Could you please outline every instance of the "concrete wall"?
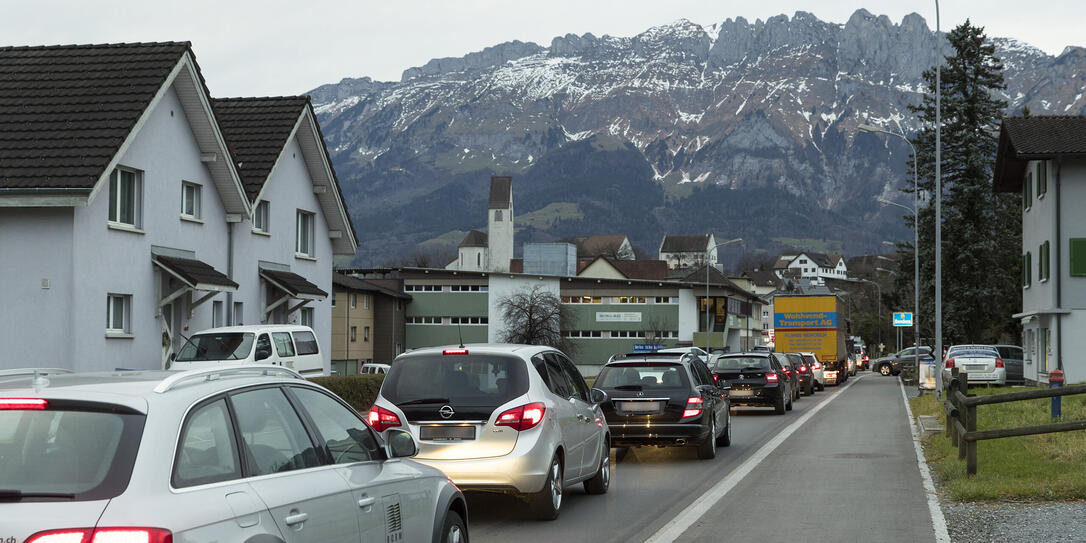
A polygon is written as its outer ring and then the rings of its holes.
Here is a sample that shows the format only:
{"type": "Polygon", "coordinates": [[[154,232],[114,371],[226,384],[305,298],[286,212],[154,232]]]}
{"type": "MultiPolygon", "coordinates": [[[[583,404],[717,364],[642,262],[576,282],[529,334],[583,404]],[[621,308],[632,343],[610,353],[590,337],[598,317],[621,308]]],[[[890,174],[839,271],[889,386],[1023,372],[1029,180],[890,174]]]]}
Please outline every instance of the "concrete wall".
{"type": "Polygon", "coordinates": [[[508,209],[488,209],[488,243],[489,265],[488,269],[492,271],[509,272],[509,261],[513,258],[514,250],[514,211],[511,201],[508,209]],[[495,219],[500,212],[501,221],[495,219]]]}
{"type": "Polygon", "coordinates": [[[576,246],[570,243],[524,243],[523,256],[523,274],[539,274],[571,277],[577,275],[577,257],[576,246]]]}

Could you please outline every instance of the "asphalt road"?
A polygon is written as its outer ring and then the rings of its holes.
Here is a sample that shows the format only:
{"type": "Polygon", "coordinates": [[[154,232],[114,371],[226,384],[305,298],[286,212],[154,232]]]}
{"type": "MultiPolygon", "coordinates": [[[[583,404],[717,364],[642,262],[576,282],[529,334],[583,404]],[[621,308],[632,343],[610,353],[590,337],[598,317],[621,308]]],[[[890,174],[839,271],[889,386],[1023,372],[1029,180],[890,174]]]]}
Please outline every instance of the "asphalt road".
{"type": "Polygon", "coordinates": [[[704,515],[685,517],[696,520],[663,540],[700,541],[740,540],[747,541],[931,541],[933,532],[897,379],[864,373],[861,378],[802,399],[784,416],[773,415],[770,409],[744,408],[733,414],[733,445],[719,450],[716,460],[698,460],[693,448],[635,448],[621,461],[613,464],[612,483],[607,495],[588,496],[580,486],[567,489],[560,518],[551,522],[535,521],[527,507],[515,499],[489,495],[469,495],[470,530],[473,542],[501,541],[626,542],[648,540],[696,501],[709,507],[704,515]],[[724,496],[702,496],[752,458],[756,452],[809,411],[829,402],[770,453],[741,478],[724,496]]]}

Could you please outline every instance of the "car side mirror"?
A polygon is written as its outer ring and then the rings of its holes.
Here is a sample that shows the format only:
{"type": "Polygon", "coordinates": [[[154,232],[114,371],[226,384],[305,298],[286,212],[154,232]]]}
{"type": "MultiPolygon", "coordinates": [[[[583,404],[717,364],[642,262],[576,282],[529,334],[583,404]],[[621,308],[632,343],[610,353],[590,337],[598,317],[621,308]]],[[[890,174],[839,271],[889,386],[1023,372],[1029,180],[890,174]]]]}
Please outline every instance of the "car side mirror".
{"type": "Polygon", "coordinates": [[[270,347],[264,348],[258,347],[255,354],[255,360],[258,361],[266,359],[271,356],[271,351],[270,347]]]}
{"type": "Polygon", "coordinates": [[[169,361],[173,362],[176,358],[176,353],[170,353],[169,357],[169,361]]]}
{"type": "Polygon", "coordinates": [[[386,450],[389,458],[406,458],[415,456],[418,452],[418,448],[411,434],[403,430],[393,429],[388,431],[386,439],[386,450]]]}
{"type": "Polygon", "coordinates": [[[596,388],[592,388],[590,391],[590,399],[593,404],[599,404],[607,401],[608,397],[606,392],[600,389],[596,388]]]}

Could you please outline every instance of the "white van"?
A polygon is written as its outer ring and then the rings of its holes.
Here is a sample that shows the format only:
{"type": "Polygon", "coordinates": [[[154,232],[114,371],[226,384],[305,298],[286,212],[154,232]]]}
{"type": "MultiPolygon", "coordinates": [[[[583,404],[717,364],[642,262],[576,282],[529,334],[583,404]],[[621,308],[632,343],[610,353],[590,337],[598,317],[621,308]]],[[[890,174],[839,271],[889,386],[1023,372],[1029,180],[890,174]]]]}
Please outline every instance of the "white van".
{"type": "Polygon", "coordinates": [[[177,353],[172,355],[166,365],[167,370],[183,370],[220,365],[245,364],[269,364],[291,368],[307,377],[313,377],[327,375],[324,369],[320,348],[313,330],[309,326],[269,324],[222,327],[205,330],[193,334],[177,353]]]}
{"type": "Polygon", "coordinates": [[[390,364],[376,363],[364,363],[360,371],[361,374],[368,374],[373,375],[382,374],[387,374],[390,367],[390,364]]]}

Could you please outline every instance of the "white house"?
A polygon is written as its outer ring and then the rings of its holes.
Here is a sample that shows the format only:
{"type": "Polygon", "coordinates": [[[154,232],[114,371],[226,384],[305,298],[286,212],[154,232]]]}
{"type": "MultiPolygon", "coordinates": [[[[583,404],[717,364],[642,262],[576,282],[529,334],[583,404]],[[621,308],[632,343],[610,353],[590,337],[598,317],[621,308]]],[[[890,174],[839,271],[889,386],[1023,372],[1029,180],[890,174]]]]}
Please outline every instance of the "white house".
{"type": "Polygon", "coordinates": [[[1022,196],[1022,312],[1013,315],[1023,326],[1024,377],[1028,382],[1047,383],[1050,370],[1062,369],[1067,383],[1086,382],[1086,336],[1082,332],[1086,327],[1086,215],[1082,211],[1086,205],[1086,117],[1038,117],[1006,117],[1001,126],[995,170],[994,190],[1005,192],[1020,192],[1022,196]]]}
{"type": "Polygon", "coordinates": [[[812,252],[808,251],[795,254],[780,255],[774,267],[774,271],[780,279],[786,276],[810,279],[820,281],[825,278],[842,279],[847,279],[847,267],[844,259],[841,255],[812,252]]]}
{"type": "Polygon", "coordinates": [[[330,345],[330,311],[326,308],[333,254],[353,254],[357,243],[307,98],[290,98],[291,125],[283,130],[277,117],[254,113],[228,137],[219,119],[220,104],[210,98],[188,42],[7,48],[0,49],[1,103],[21,103],[24,107],[0,109],[0,285],[0,342],[7,349],[0,368],[39,366],[91,370],[159,368],[189,333],[213,326],[235,323],[303,321],[314,326],[321,344],[330,345]],[[252,171],[258,155],[270,161],[263,175],[252,171]]]}
{"type": "Polygon", "coordinates": [[[669,269],[682,269],[703,266],[708,255],[708,261],[711,266],[718,266],[718,251],[716,238],[712,232],[704,235],[665,235],[662,239],[658,252],[658,259],[666,261],[669,269]]]}

